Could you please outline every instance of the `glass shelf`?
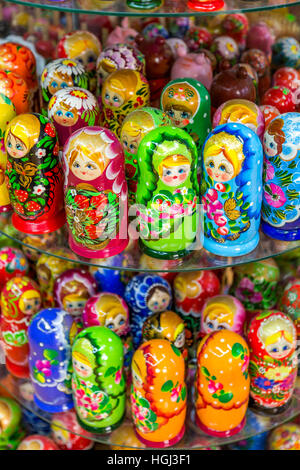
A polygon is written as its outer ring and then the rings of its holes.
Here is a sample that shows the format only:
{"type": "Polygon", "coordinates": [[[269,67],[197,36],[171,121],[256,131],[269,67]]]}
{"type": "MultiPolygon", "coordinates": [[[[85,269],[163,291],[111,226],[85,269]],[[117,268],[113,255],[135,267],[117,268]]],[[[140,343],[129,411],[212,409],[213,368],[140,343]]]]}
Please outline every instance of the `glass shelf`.
{"type": "Polygon", "coordinates": [[[61,0],[42,0],[38,1],[20,0],[8,0],[9,3],[14,3],[27,6],[61,11],[98,15],[121,16],[142,16],[161,17],[184,16],[211,16],[225,13],[249,12],[275,9],[289,6],[298,5],[300,2],[292,0],[251,0],[247,1],[243,0],[227,0],[225,10],[212,12],[197,12],[187,7],[187,0],[162,0],[162,5],[158,8],[154,10],[136,10],[128,7],[126,0],[61,0]]]}
{"type": "MultiPolygon", "coordinates": [[[[236,435],[226,438],[212,437],[205,434],[193,423],[192,417],[192,413],[187,413],[185,437],[173,448],[184,450],[206,448],[213,448],[228,445],[257,435],[269,431],[282,424],[293,419],[300,414],[300,389],[296,388],[290,407],[286,411],[279,415],[275,416],[263,416],[255,413],[248,409],[246,416],[246,423],[243,429],[236,435]]],[[[25,390],[26,385],[29,381],[17,379],[10,375],[7,371],[4,365],[0,365],[0,386],[10,394],[24,408],[32,412],[38,417],[48,423],[51,423],[51,414],[45,412],[36,406],[33,401],[29,401],[24,399],[22,390],[25,390]]],[[[90,439],[96,442],[108,446],[113,446],[124,447],[117,438],[117,430],[112,433],[107,435],[102,435],[92,434],[90,439]]],[[[124,422],[131,425],[130,419],[126,418],[124,422]]],[[[138,448],[126,444],[125,448],[138,448]]],[[[66,429],[74,434],[76,434],[72,429],[66,429]]],[[[296,383],[299,388],[300,383],[296,383]]],[[[172,450],[171,446],[167,449],[172,450]]]]}

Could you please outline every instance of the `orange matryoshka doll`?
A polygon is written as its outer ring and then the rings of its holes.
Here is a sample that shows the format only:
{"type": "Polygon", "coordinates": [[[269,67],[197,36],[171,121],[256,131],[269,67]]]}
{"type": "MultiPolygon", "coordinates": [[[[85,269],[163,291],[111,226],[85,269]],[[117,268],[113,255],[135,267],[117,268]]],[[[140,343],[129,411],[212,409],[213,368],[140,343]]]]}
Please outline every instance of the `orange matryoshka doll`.
{"type": "Polygon", "coordinates": [[[26,113],[30,111],[31,107],[29,96],[29,88],[27,83],[24,78],[11,71],[5,70],[0,70],[0,92],[10,99],[15,107],[17,115],[18,114],[26,113]]]}
{"type": "Polygon", "coordinates": [[[12,42],[7,42],[0,45],[0,68],[3,70],[9,70],[15,73],[23,78],[26,82],[28,86],[30,94],[34,93],[38,87],[38,83],[36,71],[36,60],[34,55],[32,51],[27,47],[21,44],[12,42]]]}
{"type": "Polygon", "coordinates": [[[166,339],[153,339],[139,346],[133,357],[132,364],[132,388],[131,395],[132,415],[136,433],[140,441],[150,447],[162,448],[172,446],[181,440],[185,431],[186,402],[187,392],[186,385],[184,381],[185,373],[184,360],[179,350],[166,339]]]}
{"type": "Polygon", "coordinates": [[[247,344],[241,336],[234,332],[225,329],[223,330],[214,332],[204,337],[198,347],[197,354],[198,367],[195,386],[196,390],[196,422],[201,429],[208,434],[221,437],[229,437],[239,432],[243,427],[245,423],[245,416],[248,404],[250,380],[248,373],[249,357],[249,350],[247,344]]]}

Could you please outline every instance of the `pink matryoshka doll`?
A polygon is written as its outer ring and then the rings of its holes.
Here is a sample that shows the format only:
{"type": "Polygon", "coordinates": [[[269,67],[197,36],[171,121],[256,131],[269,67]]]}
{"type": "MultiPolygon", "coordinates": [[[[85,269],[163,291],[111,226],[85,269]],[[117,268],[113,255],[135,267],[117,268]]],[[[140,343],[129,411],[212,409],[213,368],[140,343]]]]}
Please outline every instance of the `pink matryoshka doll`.
{"type": "Polygon", "coordinates": [[[277,414],[286,410],[291,401],[295,385],[297,374],[297,365],[298,359],[295,352],[296,348],[296,329],[290,317],[283,313],[274,310],[260,312],[252,319],[248,331],[248,342],[250,349],[250,375],[251,379],[250,394],[253,408],[258,411],[270,414],[277,414]]]}
{"type": "Polygon", "coordinates": [[[98,103],[94,95],[87,90],[80,88],[68,87],[59,90],[53,95],[49,102],[48,109],[48,117],[52,120],[57,132],[60,147],[62,148],[73,132],[84,127],[89,126],[99,125],[100,121],[100,112],[98,103]]]}
{"type": "Polygon", "coordinates": [[[38,285],[28,277],[15,277],[8,281],[2,290],[1,295],[1,334],[5,349],[6,361],[6,366],[9,372],[13,375],[20,378],[25,378],[29,377],[29,367],[28,363],[29,355],[29,349],[27,331],[31,318],[41,309],[41,295],[38,285]]]}
{"type": "Polygon", "coordinates": [[[115,255],[124,250],[128,244],[127,223],[127,203],[128,193],[124,165],[124,154],[121,144],[113,133],[107,129],[99,127],[87,127],[74,132],[65,145],[63,154],[65,169],[65,202],[69,235],[69,243],[72,250],[76,253],[87,258],[103,258],[115,255]]]}
{"type": "Polygon", "coordinates": [[[75,410],[72,409],[65,412],[54,413],[51,418],[51,436],[53,440],[57,446],[60,450],[89,450],[93,447],[94,443],[90,438],[91,434],[80,426],[77,420],[75,410]],[[71,430],[75,432],[73,434],[71,430]]]}

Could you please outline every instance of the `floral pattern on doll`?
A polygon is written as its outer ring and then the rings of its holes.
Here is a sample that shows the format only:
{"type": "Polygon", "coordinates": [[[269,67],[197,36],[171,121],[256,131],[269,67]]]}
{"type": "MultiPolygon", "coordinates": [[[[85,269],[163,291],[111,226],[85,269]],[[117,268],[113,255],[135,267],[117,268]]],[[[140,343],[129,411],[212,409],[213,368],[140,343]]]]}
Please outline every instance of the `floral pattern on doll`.
{"type": "Polygon", "coordinates": [[[145,72],[145,59],[143,54],[139,50],[134,47],[129,46],[125,44],[116,44],[106,48],[102,52],[98,57],[96,66],[98,75],[100,80],[101,85],[111,73],[117,70],[122,69],[127,69],[136,70],[144,74],[145,72]]]}

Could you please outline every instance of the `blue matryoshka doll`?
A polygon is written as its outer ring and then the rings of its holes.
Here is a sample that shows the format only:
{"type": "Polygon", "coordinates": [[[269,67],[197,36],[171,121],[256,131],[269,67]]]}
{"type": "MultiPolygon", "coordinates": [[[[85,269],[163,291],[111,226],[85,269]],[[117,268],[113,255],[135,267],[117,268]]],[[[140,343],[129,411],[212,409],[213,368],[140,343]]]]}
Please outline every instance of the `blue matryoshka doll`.
{"type": "Polygon", "coordinates": [[[32,320],[28,329],[30,352],[29,360],[30,376],[34,389],[34,402],[43,410],[52,413],[66,411],[73,408],[73,403],[71,385],[71,349],[69,336],[73,321],[72,316],[58,308],[49,308],[40,311],[32,320]]]}
{"type": "MultiPolygon", "coordinates": [[[[109,258],[99,260],[99,266],[90,266],[90,272],[93,276],[97,284],[98,290],[103,291],[109,290],[110,293],[113,293],[123,297],[125,292],[125,287],[129,280],[132,276],[130,271],[126,271],[120,270],[120,267],[126,267],[129,261],[130,255],[127,253],[120,253],[120,254],[113,256],[109,258]]],[[[98,261],[92,260],[97,263],[98,261]]]]}
{"type": "Polygon", "coordinates": [[[280,240],[296,240],[300,239],[300,114],[291,112],[279,116],[273,119],[268,125],[265,131],[263,144],[264,150],[263,198],[262,211],[262,229],[267,235],[280,240]]]}
{"type": "Polygon", "coordinates": [[[202,199],[204,210],[204,247],[211,253],[222,256],[237,256],[246,254],[254,250],[259,241],[259,229],[262,198],[262,178],[263,156],[262,145],[258,137],[253,131],[242,124],[236,123],[228,123],[216,127],[208,136],[204,144],[202,156],[203,164],[203,178],[201,187],[202,199]]]}
{"type": "Polygon", "coordinates": [[[172,302],[172,294],[170,285],[166,280],[157,275],[143,274],[135,275],[127,286],[125,292],[125,299],[131,311],[131,323],[130,327],[133,339],[134,348],[137,348],[142,340],[142,329],[144,321],[153,314],[156,313],[163,312],[170,309],[172,302]]]}

